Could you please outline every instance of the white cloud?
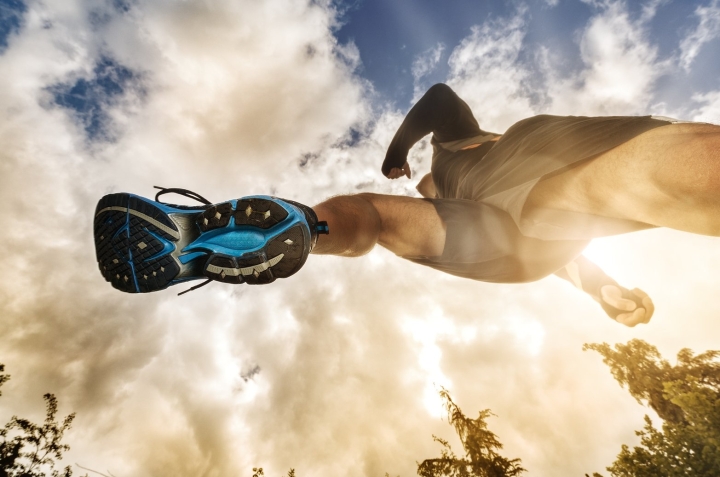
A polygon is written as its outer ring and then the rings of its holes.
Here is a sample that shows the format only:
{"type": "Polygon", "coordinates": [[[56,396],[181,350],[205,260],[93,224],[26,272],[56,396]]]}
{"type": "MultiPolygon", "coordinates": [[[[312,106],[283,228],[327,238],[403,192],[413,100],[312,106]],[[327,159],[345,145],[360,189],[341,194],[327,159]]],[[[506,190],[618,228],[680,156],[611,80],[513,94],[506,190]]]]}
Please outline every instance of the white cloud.
{"type": "Polygon", "coordinates": [[[692,99],[693,101],[701,104],[693,113],[691,117],[693,121],[707,122],[715,124],[720,124],[720,91],[709,92],[709,93],[693,95],[692,99]]]}
{"type": "MultiPolygon", "coordinates": [[[[579,351],[583,342],[646,338],[668,353],[687,345],[701,351],[714,345],[717,311],[714,279],[720,260],[714,240],[659,231],[598,241],[592,251],[623,284],[643,286],[657,300],[658,312],[650,328],[627,330],[607,320],[594,302],[554,278],[528,285],[493,285],[458,279],[403,261],[381,248],[361,260],[314,256],[299,275],[268,287],[236,287],[215,283],[178,299],[172,291],[133,297],[112,290],[97,273],[90,230],[96,199],[114,189],[149,195],[153,184],[192,188],[213,200],[270,192],[312,204],[334,194],[362,191],[413,194],[413,183],[382,179],[378,166],[403,115],[386,107],[371,112],[372,87],[355,73],[360,56],[353,44],[339,45],[331,33],[336,21],[330,3],[281,0],[226,2],[133,2],[125,14],[100,1],[29,2],[25,25],[0,59],[0,244],[1,360],[14,377],[0,399],[0,418],[16,414],[42,420],[42,392],[57,393],[63,414],[77,410],[78,418],[67,440],[73,447],[66,460],[118,475],[244,475],[259,464],[275,476],[294,466],[300,475],[413,475],[415,461],[440,454],[430,434],[452,437],[451,428],[428,412],[425,392],[433,382],[452,385],[453,396],[469,415],[488,407],[500,416],[490,422],[510,457],[521,457],[533,475],[580,474],[603,468],[614,458],[621,442],[631,442],[643,411],[612,379],[598,357],[579,351]],[[102,54],[139,73],[144,94],[127,94],[109,106],[118,141],[88,146],[82,127],[63,109],[51,105],[47,86],[89,77],[102,54]],[[568,451],[583,458],[568,462],[568,451]]],[[[652,85],[665,66],[644,34],[642,20],[632,20],[619,3],[599,10],[580,34],[584,69],[574,74],[542,68],[526,45],[527,11],[479,25],[451,52],[449,83],[473,106],[484,128],[501,132],[514,121],[549,108],[579,114],[642,110],[652,99],[652,85]]],[[[415,172],[429,170],[430,149],[424,140],[410,154],[415,172]]],[[[704,94],[695,118],[709,118],[718,111],[716,95],[704,94]]],[[[441,57],[436,48],[425,59],[428,72],[441,57]]]]}
{"type": "MultiPolygon", "coordinates": [[[[0,265],[14,273],[1,276],[3,359],[19,387],[3,396],[2,408],[31,418],[42,410],[41,393],[56,392],[63,408],[79,411],[74,431],[67,436],[73,448],[67,460],[122,475],[196,475],[206,473],[240,475],[257,463],[259,448],[249,447],[258,429],[249,428],[243,416],[256,401],[247,400],[239,370],[262,361],[258,380],[268,394],[266,376],[283,369],[294,354],[292,345],[273,350],[270,365],[254,347],[259,343],[293,341],[292,324],[298,319],[281,314],[286,300],[270,289],[273,299],[281,298],[277,314],[264,312],[274,306],[248,307],[221,285],[204,297],[195,293],[182,302],[171,292],[149,296],[127,296],[114,291],[100,278],[93,258],[92,213],[97,199],[112,189],[150,194],[152,184],[185,186],[218,200],[276,188],[277,192],[315,202],[327,190],[314,185],[322,170],[311,164],[303,174],[298,165],[301,155],[327,149],[343,153],[339,144],[351,126],[367,122],[366,84],[352,73],[360,58],[354,45],[338,45],[330,30],[335,21],[333,10],[316,2],[273,1],[261,2],[167,3],[135,1],[124,15],[102,2],[29,3],[24,27],[0,59],[0,136],[3,146],[0,156],[0,213],[4,220],[0,265]],[[117,142],[89,145],[73,115],[52,104],[48,86],[91,78],[95,64],[103,54],[141,74],[146,95],[126,95],[108,110],[118,132],[117,142]],[[246,326],[233,340],[226,337],[236,320],[246,326]],[[251,315],[261,316],[273,329],[263,329],[251,315]]],[[[346,159],[337,172],[350,177],[359,166],[346,159]]]]}
{"type": "Polygon", "coordinates": [[[436,67],[440,60],[441,56],[445,49],[445,47],[442,43],[438,43],[435,47],[429,49],[417,56],[413,62],[412,67],[412,74],[415,81],[419,81],[420,79],[433,71],[436,67]]]}
{"type": "Polygon", "coordinates": [[[680,44],[680,64],[688,72],[690,67],[704,45],[719,37],[720,35],[720,1],[713,0],[705,6],[698,6],[695,11],[695,15],[698,21],[698,25],[690,29],[687,35],[680,44]]]}
{"type": "Polygon", "coordinates": [[[464,98],[475,112],[481,128],[492,131],[501,132],[518,120],[531,115],[533,111],[527,86],[531,71],[520,59],[520,55],[526,30],[526,8],[521,8],[516,14],[507,19],[497,19],[472,28],[472,32],[451,53],[449,61],[450,71],[447,82],[464,98]]]}
{"type": "Polygon", "coordinates": [[[581,57],[585,67],[579,72],[568,77],[555,70],[555,64],[550,57],[547,67],[549,94],[552,98],[552,111],[561,114],[608,115],[645,114],[653,99],[653,88],[657,79],[668,69],[669,63],[659,60],[657,49],[649,40],[645,23],[651,16],[647,7],[639,20],[632,20],[624,2],[603,2],[600,13],[593,17],[583,31],[580,42],[581,57]]]}
{"type": "Polygon", "coordinates": [[[473,28],[472,32],[450,53],[448,82],[473,108],[483,128],[501,132],[518,120],[540,113],[598,115],[647,114],[654,103],[654,87],[658,78],[669,70],[670,62],[659,58],[657,48],[649,39],[647,23],[652,18],[662,2],[654,1],[645,5],[639,19],[632,18],[624,2],[614,1],[593,2],[598,11],[578,34],[583,68],[571,73],[563,68],[565,61],[541,44],[530,48],[525,39],[529,18],[526,10],[521,8],[515,15],[505,19],[495,19],[473,28]]]}
{"type": "Polygon", "coordinates": [[[414,95],[417,99],[422,95],[427,88],[428,85],[422,84],[422,79],[434,71],[439,63],[446,46],[440,42],[436,46],[425,51],[418,55],[413,61],[411,70],[414,81],[414,95]]]}
{"type": "Polygon", "coordinates": [[[650,0],[641,6],[641,10],[642,12],[638,22],[645,24],[652,20],[655,16],[659,8],[669,3],[670,0],[650,0]]]}

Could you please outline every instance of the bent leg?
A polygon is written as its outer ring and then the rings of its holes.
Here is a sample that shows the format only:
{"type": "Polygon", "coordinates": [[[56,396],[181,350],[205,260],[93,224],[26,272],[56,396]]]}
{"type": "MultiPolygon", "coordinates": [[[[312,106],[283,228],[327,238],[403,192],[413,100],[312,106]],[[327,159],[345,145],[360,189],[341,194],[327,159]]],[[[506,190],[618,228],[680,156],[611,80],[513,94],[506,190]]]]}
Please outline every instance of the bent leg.
{"type": "Polygon", "coordinates": [[[663,126],[644,133],[621,145],[561,174],[541,180],[529,194],[523,213],[534,208],[550,208],[630,220],[706,235],[720,236],[720,126],[694,123],[663,126]]]}
{"type": "Polygon", "coordinates": [[[400,256],[438,256],[442,254],[445,242],[446,228],[432,203],[416,198],[376,194],[364,193],[356,195],[334,197],[313,207],[319,220],[328,222],[330,234],[321,236],[312,252],[318,254],[330,254],[344,256],[359,256],[369,252],[375,245],[379,244],[400,256]]]}

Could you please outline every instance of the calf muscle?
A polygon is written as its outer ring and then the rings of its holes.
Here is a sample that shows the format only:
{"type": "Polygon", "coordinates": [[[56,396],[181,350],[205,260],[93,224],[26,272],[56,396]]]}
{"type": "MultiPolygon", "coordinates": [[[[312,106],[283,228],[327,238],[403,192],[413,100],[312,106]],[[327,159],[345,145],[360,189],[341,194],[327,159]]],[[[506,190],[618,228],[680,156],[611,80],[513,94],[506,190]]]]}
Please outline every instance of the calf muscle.
{"type": "Polygon", "coordinates": [[[369,252],[378,243],[399,256],[438,256],[442,254],[445,241],[445,226],[431,202],[415,198],[365,193],[356,195],[335,197],[313,207],[319,219],[329,222],[330,235],[320,237],[313,253],[346,256],[359,256],[369,252]]]}

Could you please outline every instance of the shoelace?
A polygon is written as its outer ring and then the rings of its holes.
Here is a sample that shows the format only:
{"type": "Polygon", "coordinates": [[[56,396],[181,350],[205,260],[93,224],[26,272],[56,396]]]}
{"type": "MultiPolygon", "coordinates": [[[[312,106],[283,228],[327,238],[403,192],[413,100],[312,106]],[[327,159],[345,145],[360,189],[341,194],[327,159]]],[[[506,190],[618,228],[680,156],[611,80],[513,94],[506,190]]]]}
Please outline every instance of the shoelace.
{"type": "Polygon", "coordinates": [[[177,296],[181,296],[182,295],[188,293],[204,286],[211,282],[213,280],[208,278],[207,280],[199,284],[188,289],[178,293],[177,296]]]}
{"type": "Polygon", "coordinates": [[[187,189],[179,188],[168,188],[157,186],[153,187],[160,190],[155,197],[155,201],[160,203],[167,204],[166,202],[163,202],[158,198],[162,195],[170,193],[174,193],[197,201],[202,203],[205,205],[211,205],[212,203],[199,194],[194,192],[187,189]]]}
{"type": "MultiPolygon", "coordinates": [[[[159,198],[165,194],[174,193],[197,201],[206,205],[211,205],[212,203],[199,194],[187,189],[179,188],[168,188],[157,186],[153,187],[160,190],[155,197],[155,201],[160,203],[167,204],[166,202],[162,202],[159,198]]],[[[208,278],[206,281],[199,284],[177,294],[179,296],[195,290],[204,286],[211,282],[213,280],[208,278]]]]}

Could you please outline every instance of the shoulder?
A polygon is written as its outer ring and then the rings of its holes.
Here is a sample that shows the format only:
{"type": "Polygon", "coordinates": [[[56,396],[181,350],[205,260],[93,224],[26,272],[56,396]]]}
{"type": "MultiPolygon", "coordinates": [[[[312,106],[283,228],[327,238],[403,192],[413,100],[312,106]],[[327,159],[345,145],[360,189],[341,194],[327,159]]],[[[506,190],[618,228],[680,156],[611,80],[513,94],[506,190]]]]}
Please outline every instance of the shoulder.
{"type": "Polygon", "coordinates": [[[424,96],[427,97],[434,97],[449,98],[451,97],[456,98],[458,97],[454,90],[451,87],[444,83],[436,83],[427,90],[424,96]]]}
{"type": "Polygon", "coordinates": [[[453,92],[452,88],[446,84],[444,83],[437,83],[435,84],[429,88],[427,92],[453,92]]]}

